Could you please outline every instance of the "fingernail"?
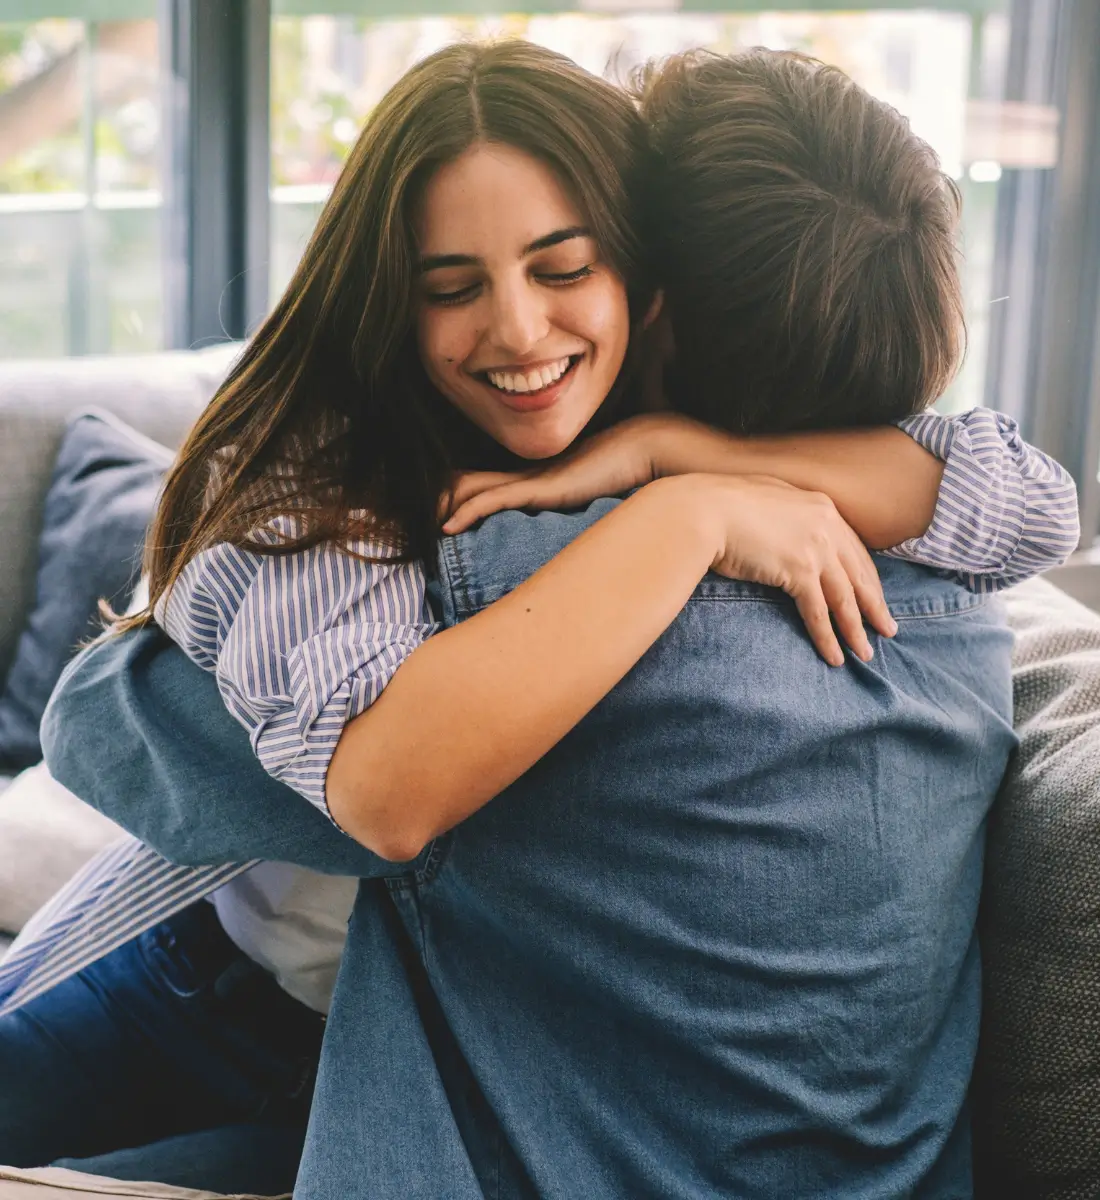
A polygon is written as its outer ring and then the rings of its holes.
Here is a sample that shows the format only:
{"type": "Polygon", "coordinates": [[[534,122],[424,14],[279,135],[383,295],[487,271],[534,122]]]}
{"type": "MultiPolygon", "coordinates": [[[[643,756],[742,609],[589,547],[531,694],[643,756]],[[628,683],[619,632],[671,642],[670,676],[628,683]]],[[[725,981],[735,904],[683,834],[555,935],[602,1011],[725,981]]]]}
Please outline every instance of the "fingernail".
{"type": "Polygon", "coordinates": [[[898,625],[895,619],[890,618],[888,622],[889,636],[894,636],[898,630],[898,625]]]}
{"type": "Polygon", "coordinates": [[[874,655],[873,648],[868,645],[861,657],[864,662],[870,662],[873,658],[874,655]]]}

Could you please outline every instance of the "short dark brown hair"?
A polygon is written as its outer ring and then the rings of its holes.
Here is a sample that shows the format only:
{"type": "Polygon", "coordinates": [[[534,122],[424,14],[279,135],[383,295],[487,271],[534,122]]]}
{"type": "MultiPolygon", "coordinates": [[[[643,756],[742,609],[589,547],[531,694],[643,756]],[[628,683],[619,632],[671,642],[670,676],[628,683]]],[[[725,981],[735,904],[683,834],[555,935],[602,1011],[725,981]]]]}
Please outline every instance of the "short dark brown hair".
{"type": "Polygon", "coordinates": [[[676,343],[676,407],[708,422],[748,433],[883,423],[922,410],[938,398],[957,371],[966,344],[958,258],[959,191],[929,147],[897,111],[868,94],[840,70],[795,53],[758,49],[730,56],[695,50],[646,68],[635,82],[642,113],[650,127],[656,156],[650,189],[656,272],[665,285],[676,343]]]}

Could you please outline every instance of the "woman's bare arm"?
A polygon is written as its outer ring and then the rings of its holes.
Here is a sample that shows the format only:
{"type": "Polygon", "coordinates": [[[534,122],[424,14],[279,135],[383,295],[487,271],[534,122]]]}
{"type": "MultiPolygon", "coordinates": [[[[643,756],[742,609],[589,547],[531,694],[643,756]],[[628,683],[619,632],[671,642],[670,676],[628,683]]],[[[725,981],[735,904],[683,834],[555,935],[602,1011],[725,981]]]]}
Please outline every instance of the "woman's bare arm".
{"type": "Polygon", "coordinates": [[[386,859],[409,860],[431,839],[479,809],[548,752],[627,672],[674,619],[703,575],[712,568],[725,575],[782,587],[794,597],[816,645],[837,666],[844,661],[830,624],[830,609],[843,636],[861,657],[871,656],[860,611],[886,636],[894,631],[874,568],[864,547],[826,498],[776,481],[685,474],[646,486],[588,529],[518,588],[470,619],[429,638],[404,661],[374,705],[347,724],[328,769],[326,795],[331,816],[347,833],[386,859]]]}
{"type": "Polygon", "coordinates": [[[491,513],[506,508],[557,508],[583,504],[600,495],[618,494],[658,478],[693,472],[736,475],[763,474],[830,497],[843,517],[871,549],[885,549],[925,533],[935,511],[944,464],[906,434],[893,427],[791,434],[773,437],[737,437],[676,414],[660,413],[633,418],[588,440],[558,463],[516,475],[478,473],[462,478],[456,491],[448,531],[458,532],[491,513]]]}

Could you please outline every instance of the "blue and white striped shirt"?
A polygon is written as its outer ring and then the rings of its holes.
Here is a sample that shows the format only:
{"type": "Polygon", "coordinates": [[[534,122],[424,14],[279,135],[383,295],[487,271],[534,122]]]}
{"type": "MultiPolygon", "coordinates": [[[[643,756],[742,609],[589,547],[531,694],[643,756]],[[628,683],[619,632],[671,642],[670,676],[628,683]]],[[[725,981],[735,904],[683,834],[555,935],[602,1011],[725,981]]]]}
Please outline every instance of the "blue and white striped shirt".
{"type": "MultiPolygon", "coordinates": [[[[423,573],[413,564],[361,561],[327,546],[288,556],[262,556],[218,545],[192,562],[158,618],[194,660],[215,673],[227,706],[246,727],[263,766],[323,809],[326,767],[344,724],[375,700],[404,659],[437,628],[427,608],[423,573]]],[[[1013,420],[982,409],[950,418],[924,413],[899,424],[906,432],[946,463],[934,519],[924,535],[889,551],[898,556],[955,572],[973,589],[992,592],[1063,562],[1079,540],[1074,482],[1059,465],[1022,441],[1013,420]]],[[[250,870],[256,863],[199,868],[175,867],[129,835],[97,857],[29,923],[0,967],[0,1017],[32,1000],[128,940],[250,870]]]]}
{"type": "MultiPolygon", "coordinates": [[[[227,708],[248,730],[253,748],[266,770],[323,809],[327,765],[346,723],[374,702],[404,659],[437,628],[427,608],[425,578],[418,564],[365,560],[390,554],[384,544],[367,540],[349,544],[350,554],[325,543],[291,555],[264,555],[219,543],[191,560],[155,614],[159,625],[197,664],[215,673],[227,708]]],[[[295,533],[293,517],[281,517],[256,538],[273,544],[295,533]]]]}

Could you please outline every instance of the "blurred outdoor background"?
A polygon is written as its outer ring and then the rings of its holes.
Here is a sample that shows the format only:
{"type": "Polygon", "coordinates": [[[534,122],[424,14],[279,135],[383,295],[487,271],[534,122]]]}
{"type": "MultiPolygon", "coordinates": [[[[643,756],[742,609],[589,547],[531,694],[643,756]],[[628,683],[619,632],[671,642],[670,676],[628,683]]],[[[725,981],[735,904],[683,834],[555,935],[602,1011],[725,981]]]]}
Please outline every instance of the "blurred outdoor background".
{"type": "Polygon", "coordinates": [[[1043,255],[1059,217],[1058,180],[1069,170],[1063,139],[1064,112],[1073,102],[1057,27],[1074,0],[936,0],[917,6],[894,0],[838,11],[822,0],[761,6],[705,0],[536,0],[527,11],[493,12],[494,0],[438,0],[424,5],[381,0],[0,0],[0,358],[154,351],[245,335],[285,284],[361,123],[386,89],[414,61],[456,38],[515,34],[554,47],[594,70],[620,80],[645,59],[698,45],[726,52],[756,45],[799,49],[838,65],[908,116],[961,186],[964,196],[964,263],[970,343],[964,371],[939,406],[952,411],[987,402],[1014,413],[1034,437],[1042,418],[1034,406],[1043,370],[1038,335],[1045,293],[1057,284],[1043,255]],[[243,247],[219,278],[206,279],[205,316],[195,321],[197,274],[208,269],[198,247],[210,231],[243,247]],[[225,110],[242,60],[259,82],[246,99],[265,108],[225,110]],[[208,129],[248,123],[216,163],[202,138],[202,121],[208,129]],[[206,55],[222,58],[225,29],[246,40],[205,81],[206,55]],[[243,171],[249,177],[232,196],[218,190],[243,171]]]}

